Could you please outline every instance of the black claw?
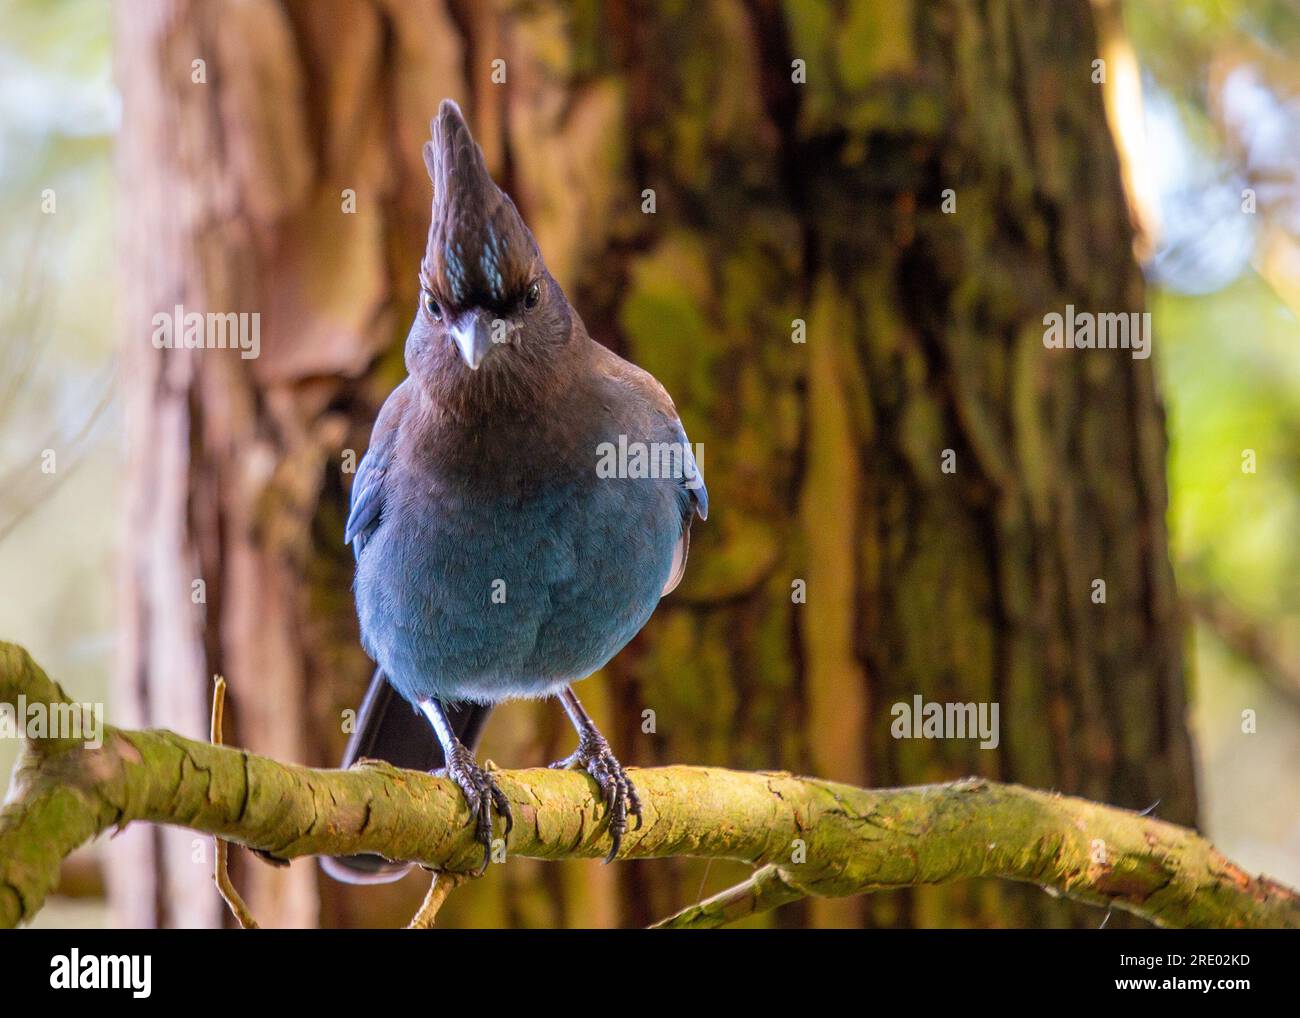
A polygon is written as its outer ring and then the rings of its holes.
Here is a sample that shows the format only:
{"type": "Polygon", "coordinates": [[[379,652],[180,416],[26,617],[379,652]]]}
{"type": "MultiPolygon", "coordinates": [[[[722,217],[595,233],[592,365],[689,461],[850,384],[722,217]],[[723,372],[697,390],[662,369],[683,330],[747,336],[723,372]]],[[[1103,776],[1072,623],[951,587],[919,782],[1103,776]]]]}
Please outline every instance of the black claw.
{"type": "Polygon", "coordinates": [[[505,821],[505,828],[504,835],[507,839],[513,828],[513,818],[508,800],[496,785],[492,782],[491,789],[494,805],[497,812],[505,821]]]}
{"type": "Polygon", "coordinates": [[[643,820],[641,804],[634,788],[628,781],[629,813],[636,818],[636,826],[632,830],[640,830],[643,825],[643,820]]]}
{"type": "Polygon", "coordinates": [[[446,774],[457,784],[465,798],[471,814],[471,822],[475,827],[475,840],[484,847],[483,863],[475,873],[480,877],[491,863],[493,810],[505,820],[505,835],[507,839],[513,827],[513,819],[508,801],[488,771],[478,766],[471,752],[460,745],[447,762],[446,774]]]}

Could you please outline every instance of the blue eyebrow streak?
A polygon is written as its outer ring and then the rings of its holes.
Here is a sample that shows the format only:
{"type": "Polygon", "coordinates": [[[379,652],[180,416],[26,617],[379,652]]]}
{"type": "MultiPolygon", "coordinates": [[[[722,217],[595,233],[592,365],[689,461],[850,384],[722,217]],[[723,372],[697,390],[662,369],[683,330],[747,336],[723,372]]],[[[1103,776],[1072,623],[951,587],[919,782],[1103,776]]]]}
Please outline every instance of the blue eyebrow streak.
{"type": "Polygon", "coordinates": [[[464,267],[461,258],[463,251],[461,244],[458,240],[454,246],[454,252],[450,243],[444,243],[443,257],[447,276],[451,288],[453,300],[458,303],[463,301],[466,295],[465,290],[464,267]]]}
{"type": "Polygon", "coordinates": [[[494,298],[499,301],[503,298],[504,283],[500,266],[501,259],[508,241],[499,237],[493,228],[489,225],[487,233],[487,242],[480,254],[479,264],[484,276],[490,287],[494,298]]]}

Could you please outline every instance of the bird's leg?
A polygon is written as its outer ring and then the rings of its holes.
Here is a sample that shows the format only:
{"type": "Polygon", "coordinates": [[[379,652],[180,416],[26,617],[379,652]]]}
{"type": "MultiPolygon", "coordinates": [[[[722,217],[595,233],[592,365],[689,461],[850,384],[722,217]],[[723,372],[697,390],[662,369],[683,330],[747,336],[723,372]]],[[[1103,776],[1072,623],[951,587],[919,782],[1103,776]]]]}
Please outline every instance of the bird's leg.
{"type": "Polygon", "coordinates": [[[473,754],[457,737],[441,703],[432,697],[419,701],[420,709],[432,726],[441,745],[446,763],[445,772],[460,788],[467,801],[476,830],[476,840],[483,845],[485,853],[480,875],[486,870],[491,858],[492,822],[493,808],[506,822],[505,834],[507,838],[514,824],[508,801],[489,773],[478,765],[473,754]]]}
{"type": "Polygon", "coordinates": [[[568,757],[551,765],[553,768],[584,769],[598,781],[610,813],[609,828],[613,844],[604,862],[609,863],[618,854],[623,836],[628,828],[627,818],[629,813],[636,817],[638,830],[642,824],[641,805],[635,789],[624,768],[613,754],[607,741],[598,730],[571,688],[567,687],[558,696],[579,736],[579,743],[576,751],[568,757]]]}

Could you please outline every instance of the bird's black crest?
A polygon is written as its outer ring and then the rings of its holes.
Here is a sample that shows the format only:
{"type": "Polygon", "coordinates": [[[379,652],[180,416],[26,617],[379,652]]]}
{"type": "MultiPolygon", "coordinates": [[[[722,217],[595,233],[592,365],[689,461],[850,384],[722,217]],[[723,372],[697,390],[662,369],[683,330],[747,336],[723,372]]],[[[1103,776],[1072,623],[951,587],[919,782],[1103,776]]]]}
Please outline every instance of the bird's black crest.
{"type": "Polygon", "coordinates": [[[454,307],[480,306],[501,307],[518,298],[528,286],[539,260],[537,245],[510,198],[491,180],[481,151],[471,134],[457,104],[445,99],[431,125],[432,141],[424,145],[424,159],[434,186],[432,222],[422,270],[436,297],[454,307]]]}

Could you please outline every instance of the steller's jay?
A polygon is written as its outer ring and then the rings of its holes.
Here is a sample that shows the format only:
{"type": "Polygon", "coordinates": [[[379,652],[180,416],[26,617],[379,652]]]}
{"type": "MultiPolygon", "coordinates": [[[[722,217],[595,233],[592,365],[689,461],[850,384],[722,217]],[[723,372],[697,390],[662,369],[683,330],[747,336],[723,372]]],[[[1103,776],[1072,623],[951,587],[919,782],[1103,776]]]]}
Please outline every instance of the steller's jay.
{"type": "MultiPolygon", "coordinates": [[[[370,756],[420,770],[445,769],[466,797],[488,864],[494,812],[511,825],[510,807],[489,773],[477,765],[473,750],[491,705],[512,698],[557,696],[578,732],[578,749],[556,767],[584,768],[597,780],[608,807],[613,859],[631,815],[641,820],[637,792],[570,686],[605,665],[645,625],[661,597],[675,587],[684,572],[692,517],[707,515],[707,493],[673,403],[656,379],[590,338],[580,318],[547,270],[534,238],[508,196],[494,183],[456,103],[442,102],[423,155],[434,186],[432,222],[420,271],[421,303],[405,344],[406,378],[385,401],[355,478],[345,536],[356,555],[355,595],[363,644],[377,665],[342,766],[370,756]]],[[[325,860],[326,870],[339,879],[362,883],[397,879],[409,868],[371,855],[325,860]]]]}

